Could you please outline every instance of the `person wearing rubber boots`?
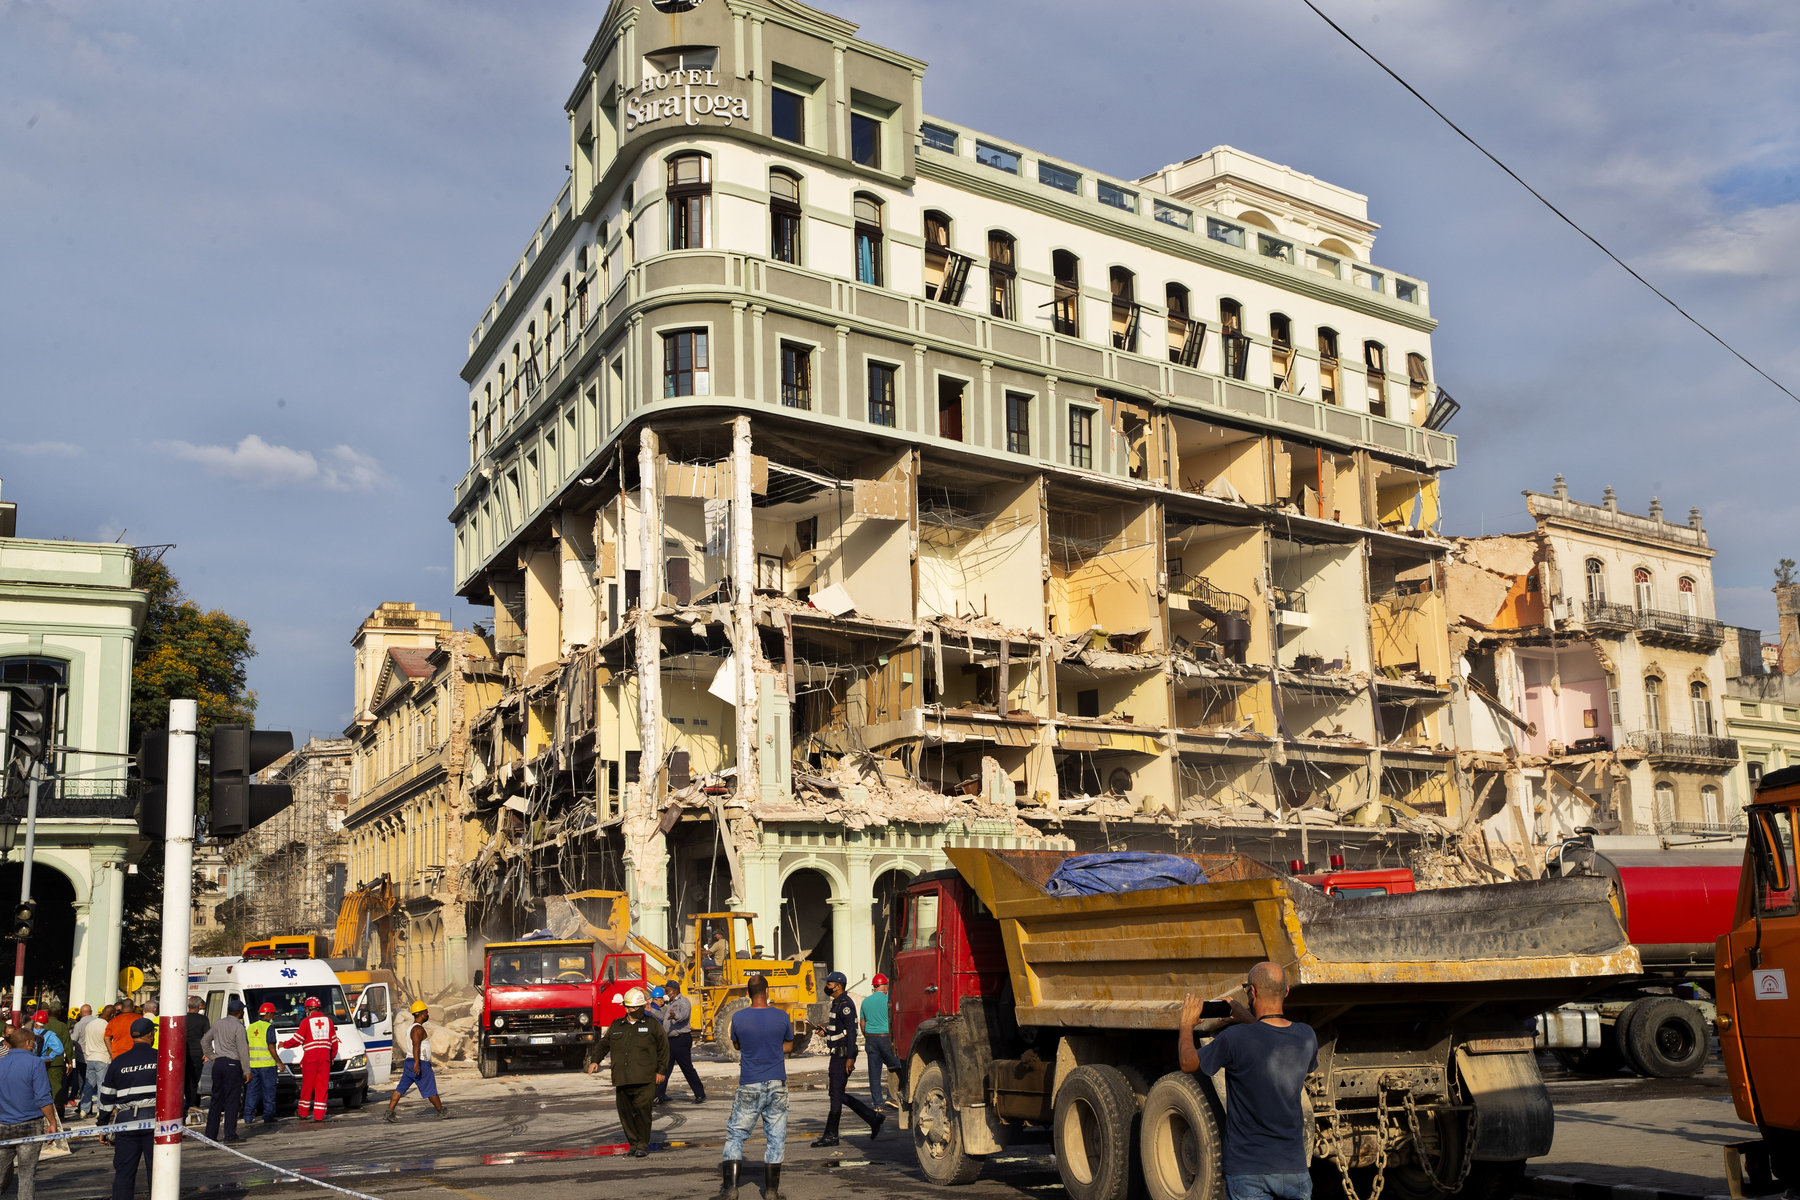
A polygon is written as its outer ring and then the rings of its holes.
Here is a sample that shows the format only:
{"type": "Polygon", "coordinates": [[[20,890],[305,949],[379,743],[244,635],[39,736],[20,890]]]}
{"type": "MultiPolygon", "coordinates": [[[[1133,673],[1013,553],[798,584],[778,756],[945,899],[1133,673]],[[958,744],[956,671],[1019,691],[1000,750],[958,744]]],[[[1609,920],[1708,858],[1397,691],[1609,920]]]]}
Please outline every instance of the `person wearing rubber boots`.
{"type": "Polygon", "coordinates": [[[825,1040],[830,1057],[828,1074],[830,1105],[824,1134],[811,1144],[815,1149],[838,1146],[841,1111],[846,1104],[869,1125],[871,1141],[878,1136],[885,1121],[885,1114],[877,1111],[857,1097],[848,1093],[847,1084],[855,1066],[857,1051],[858,1018],[856,1006],[847,993],[847,976],[834,970],[826,978],[826,989],[829,997],[830,1011],[825,1040]]]}
{"type": "Polygon", "coordinates": [[[646,1011],[649,998],[643,988],[632,988],[624,995],[626,1014],[613,1022],[590,1047],[587,1073],[596,1074],[602,1062],[610,1055],[612,1059],[611,1075],[619,1119],[633,1157],[648,1156],[656,1088],[666,1081],[671,1059],[667,1036],[660,1021],[651,1019],[646,1011]]]}
{"type": "Polygon", "coordinates": [[[302,1052],[301,1067],[302,1081],[297,1113],[299,1120],[310,1118],[319,1123],[326,1119],[328,1103],[331,1065],[337,1049],[336,1025],[331,1017],[321,1012],[321,1002],[317,997],[308,996],[304,1003],[306,1014],[294,1036],[280,1043],[281,1048],[300,1048],[302,1052]]]}
{"type": "Polygon", "coordinates": [[[249,1056],[250,1077],[246,1087],[244,1114],[246,1123],[255,1120],[260,1112],[263,1126],[270,1129],[276,1125],[276,1095],[279,1070],[274,1046],[272,1019],[278,1010],[272,1002],[263,1002],[259,1008],[256,1020],[246,1027],[249,1056]]]}

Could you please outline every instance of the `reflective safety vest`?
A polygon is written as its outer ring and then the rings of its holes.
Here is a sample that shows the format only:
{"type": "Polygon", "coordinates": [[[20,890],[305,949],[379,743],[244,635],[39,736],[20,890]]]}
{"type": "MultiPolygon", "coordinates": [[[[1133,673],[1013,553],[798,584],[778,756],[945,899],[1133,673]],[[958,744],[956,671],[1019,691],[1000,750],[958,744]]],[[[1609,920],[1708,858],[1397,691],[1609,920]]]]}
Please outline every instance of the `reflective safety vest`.
{"type": "Polygon", "coordinates": [[[249,1065],[251,1069],[274,1068],[278,1063],[270,1045],[271,1023],[265,1020],[259,1020],[247,1026],[247,1034],[250,1051],[250,1060],[249,1065]]]}

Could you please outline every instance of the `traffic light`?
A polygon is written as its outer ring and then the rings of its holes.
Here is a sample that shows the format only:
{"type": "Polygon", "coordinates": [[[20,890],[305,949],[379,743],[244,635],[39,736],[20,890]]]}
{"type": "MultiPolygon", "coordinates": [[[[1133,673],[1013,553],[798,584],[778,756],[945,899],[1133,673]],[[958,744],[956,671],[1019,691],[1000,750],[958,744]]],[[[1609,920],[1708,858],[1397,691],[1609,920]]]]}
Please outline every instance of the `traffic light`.
{"type": "Polygon", "coordinates": [[[10,701],[6,718],[6,732],[4,788],[7,795],[22,793],[36,766],[48,764],[52,754],[54,689],[46,685],[18,684],[7,688],[10,701]]]}
{"type": "Polygon", "coordinates": [[[211,816],[208,829],[213,837],[235,837],[272,817],[292,803],[292,790],[287,784],[251,784],[250,777],[293,751],[293,735],[287,731],[258,731],[244,724],[214,726],[211,747],[211,816]]]}
{"type": "Polygon", "coordinates": [[[28,898],[17,902],[13,910],[13,915],[7,931],[7,939],[20,942],[28,941],[32,934],[38,902],[34,899],[28,898]]]}
{"type": "Polygon", "coordinates": [[[168,741],[168,730],[154,730],[145,733],[140,744],[137,761],[140,784],[140,801],[138,819],[141,837],[152,840],[160,840],[165,836],[166,792],[168,741]]]}

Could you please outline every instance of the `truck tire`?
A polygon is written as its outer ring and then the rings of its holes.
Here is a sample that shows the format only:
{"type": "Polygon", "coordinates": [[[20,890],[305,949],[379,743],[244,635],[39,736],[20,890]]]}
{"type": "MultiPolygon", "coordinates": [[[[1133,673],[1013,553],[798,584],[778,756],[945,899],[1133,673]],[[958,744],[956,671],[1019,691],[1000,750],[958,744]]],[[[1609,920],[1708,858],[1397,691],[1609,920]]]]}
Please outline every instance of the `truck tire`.
{"type": "Polygon", "coordinates": [[[500,1072],[498,1057],[491,1055],[484,1050],[478,1050],[478,1069],[481,1077],[487,1079],[495,1078],[500,1072]]]}
{"type": "Polygon", "coordinates": [[[1557,1060],[1567,1069],[1575,1074],[1593,1078],[1606,1077],[1616,1075],[1624,1061],[1611,1043],[1593,1049],[1583,1050],[1557,1050],[1553,1052],[1557,1060]]]}
{"type": "Polygon", "coordinates": [[[1625,1066],[1635,1074],[1644,1074],[1643,1070],[1632,1055],[1629,1043],[1629,1034],[1632,1023],[1648,1004],[1650,998],[1644,997],[1633,1001],[1617,1015],[1609,1032],[1610,1045],[1625,1066]]]}
{"type": "Polygon", "coordinates": [[[1678,997],[1664,996],[1648,1000],[1629,1025],[1626,1036],[1630,1059],[1642,1075],[1658,1078],[1681,1078],[1695,1075],[1704,1064],[1710,1048],[1704,1021],[1698,1010],[1678,997]]]}
{"type": "Polygon", "coordinates": [[[740,997],[727,1001],[719,1010],[714,1023],[716,1049],[727,1062],[739,1062],[740,1052],[731,1042],[731,1022],[737,1013],[749,1007],[748,999],[740,997]]]}
{"type": "Polygon", "coordinates": [[[1478,1160],[1472,1165],[1468,1179],[1460,1189],[1450,1194],[1451,1200],[1510,1200],[1523,1185],[1526,1178],[1526,1163],[1522,1161],[1488,1161],[1478,1160]]]}
{"type": "Polygon", "coordinates": [[[1143,1177],[1150,1200],[1223,1200],[1222,1135],[1217,1108],[1196,1076],[1176,1071],[1160,1078],[1150,1089],[1143,1105],[1139,1143],[1143,1177]]]}
{"type": "Polygon", "coordinates": [[[1116,1068],[1100,1065],[1085,1065],[1074,1068],[1058,1087],[1053,1108],[1053,1142],[1059,1175],[1072,1200],[1126,1200],[1132,1189],[1137,1156],[1133,1135],[1137,1108],[1128,1081],[1116,1068]]]}
{"type": "Polygon", "coordinates": [[[343,1094],[343,1105],[346,1110],[353,1110],[360,1109],[367,1098],[367,1091],[366,1086],[352,1090],[343,1094]]]}
{"type": "Polygon", "coordinates": [[[1763,1127],[1762,1134],[1768,1152],[1771,1172],[1778,1182],[1791,1189],[1800,1186],[1800,1133],[1763,1127]]]}
{"type": "Polygon", "coordinates": [[[959,1117],[951,1101],[949,1078],[942,1063],[932,1062],[922,1069],[911,1105],[911,1125],[915,1154],[923,1173],[931,1183],[940,1186],[961,1186],[974,1181],[982,1169],[982,1159],[965,1151],[961,1137],[959,1117]]]}

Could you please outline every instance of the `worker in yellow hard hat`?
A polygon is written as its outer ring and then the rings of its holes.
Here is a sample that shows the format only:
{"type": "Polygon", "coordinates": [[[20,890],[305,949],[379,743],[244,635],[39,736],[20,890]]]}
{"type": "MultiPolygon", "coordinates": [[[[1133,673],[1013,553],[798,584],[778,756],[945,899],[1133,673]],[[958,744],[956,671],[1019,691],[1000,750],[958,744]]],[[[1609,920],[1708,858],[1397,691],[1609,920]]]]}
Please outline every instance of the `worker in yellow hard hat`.
{"type": "Polygon", "coordinates": [[[429,1007],[424,1001],[415,1001],[410,1008],[415,1022],[405,1033],[407,1050],[403,1070],[384,1117],[390,1123],[397,1120],[397,1105],[404,1094],[416,1084],[421,1095],[431,1103],[440,1119],[447,1116],[447,1112],[439,1097],[431,1060],[431,1042],[426,1026],[429,1015],[429,1007]]]}

